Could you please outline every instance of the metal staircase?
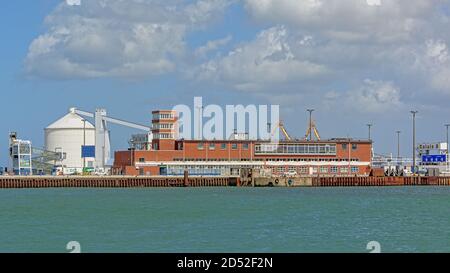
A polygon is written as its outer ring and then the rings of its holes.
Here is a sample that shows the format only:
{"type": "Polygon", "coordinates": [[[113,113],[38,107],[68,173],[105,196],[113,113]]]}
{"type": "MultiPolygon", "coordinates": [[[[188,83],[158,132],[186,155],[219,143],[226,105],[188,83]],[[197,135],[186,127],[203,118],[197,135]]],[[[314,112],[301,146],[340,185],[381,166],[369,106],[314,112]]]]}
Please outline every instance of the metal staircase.
{"type": "Polygon", "coordinates": [[[63,160],[64,160],[66,155],[62,152],[63,151],[59,152],[48,151],[40,148],[32,147],[32,163],[33,167],[36,171],[37,172],[43,174],[51,174],[53,170],[54,167],[59,164],[61,165],[63,160]]]}

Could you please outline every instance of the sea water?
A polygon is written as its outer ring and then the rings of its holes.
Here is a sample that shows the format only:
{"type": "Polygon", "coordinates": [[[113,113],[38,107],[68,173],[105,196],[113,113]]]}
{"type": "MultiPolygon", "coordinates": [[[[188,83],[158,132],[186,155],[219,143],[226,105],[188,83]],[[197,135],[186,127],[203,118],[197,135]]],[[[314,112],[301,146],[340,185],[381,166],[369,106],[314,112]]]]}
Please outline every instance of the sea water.
{"type": "Polygon", "coordinates": [[[79,244],[81,252],[326,252],[369,252],[366,245],[372,241],[378,242],[382,252],[450,252],[450,187],[313,188],[150,188],[128,189],[46,189],[0,190],[0,252],[69,252],[66,248],[68,243],[74,241],[79,244]]]}

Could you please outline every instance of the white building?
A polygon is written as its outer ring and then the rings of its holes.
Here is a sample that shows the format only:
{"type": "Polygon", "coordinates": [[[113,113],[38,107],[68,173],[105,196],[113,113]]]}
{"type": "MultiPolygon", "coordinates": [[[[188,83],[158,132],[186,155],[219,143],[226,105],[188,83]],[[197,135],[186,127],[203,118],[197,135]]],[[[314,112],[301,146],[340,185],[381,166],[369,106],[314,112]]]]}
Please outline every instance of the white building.
{"type": "Polygon", "coordinates": [[[93,157],[83,159],[81,150],[83,145],[90,146],[95,146],[95,129],[94,125],[82,117],[75,113],[75,109],[71,108],[68,114],[51,124],[45,128],[45,149],[49,151],[61,151],[66,154],[66,158],[63,162],[63,166],[68,169],[72,169],[77,172],[81,172],[83,167],[83,166],[90,167],[94,167],[95,158],[93,157]]]}

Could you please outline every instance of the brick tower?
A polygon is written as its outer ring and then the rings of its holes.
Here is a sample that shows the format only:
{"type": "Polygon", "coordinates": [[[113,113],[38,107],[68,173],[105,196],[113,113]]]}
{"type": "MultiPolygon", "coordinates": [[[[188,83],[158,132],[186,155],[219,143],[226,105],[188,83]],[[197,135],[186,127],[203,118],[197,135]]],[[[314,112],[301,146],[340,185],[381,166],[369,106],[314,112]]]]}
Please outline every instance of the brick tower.
{"type": "Polygon", "coordinates": [[[157,110],[152,112],[152,133],[153,135],[152,146],[154,150],[175,150],[175,141],[178,137],[178,125],[177,127],[178,120],[176,111],[172,110],[157,110]]]}

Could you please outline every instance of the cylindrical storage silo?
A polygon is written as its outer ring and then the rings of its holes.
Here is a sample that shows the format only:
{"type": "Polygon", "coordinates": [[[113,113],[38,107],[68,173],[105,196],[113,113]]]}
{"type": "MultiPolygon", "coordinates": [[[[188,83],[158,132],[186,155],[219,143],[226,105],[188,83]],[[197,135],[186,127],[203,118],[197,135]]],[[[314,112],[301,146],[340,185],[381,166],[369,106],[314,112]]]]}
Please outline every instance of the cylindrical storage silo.
{"type": "Polygon", "coordinates": [[[61,151],[66,154],[66,159],[61,162],[66,169],[71,169],[79,173],[82,172],[83,166],[88,167],[94,167],[95,157],[85,158],[85,164],[81,151],[83,145],[90,146],[95,146],[95,127],[87,120],[75,113],[75,109],[73,107],[67,115],[66,115],[45,128],[45,149],[49,151],[61,151]]]}

